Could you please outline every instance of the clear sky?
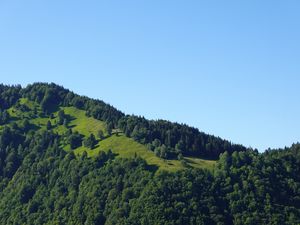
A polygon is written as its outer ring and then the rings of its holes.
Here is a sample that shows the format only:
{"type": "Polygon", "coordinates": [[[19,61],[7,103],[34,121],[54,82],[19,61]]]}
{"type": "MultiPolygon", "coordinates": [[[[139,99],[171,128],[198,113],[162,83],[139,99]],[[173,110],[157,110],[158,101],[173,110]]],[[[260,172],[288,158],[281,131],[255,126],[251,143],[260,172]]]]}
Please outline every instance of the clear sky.
{"type": "Polygon", "coordinates": [[[269,147],[284,147],[300,140],[300,0],[290,0],[213,1],[140,0],[100,1],[54,0],[48,1],[34,0],[0,0],[0,83],[25,85],[37,81],[56,82],[80,94],[104,100],[126,113],[142,115],[150,119],[162,118],[195,126],[201,130],[230,140],[234,142],[257,148],[261,151],[269,147]]]}

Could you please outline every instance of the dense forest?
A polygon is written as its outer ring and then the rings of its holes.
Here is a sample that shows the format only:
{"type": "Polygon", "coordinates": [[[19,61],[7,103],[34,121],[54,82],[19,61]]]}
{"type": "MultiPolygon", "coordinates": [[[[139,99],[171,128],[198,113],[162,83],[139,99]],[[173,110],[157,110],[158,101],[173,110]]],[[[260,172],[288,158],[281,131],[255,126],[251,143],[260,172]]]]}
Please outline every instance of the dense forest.
{"type": "Polygon", "coordinates": [[[100,101],[80,96],[55,84],[38,83],[25,87],[0,85],[0,224],[120,224],[141,224],[145,225],[160,224],[280,224],[300,224],[300,144],[295,144],[289,148],[272,150],[261,153],[207,134],[186,125],[162,121],[151,121],[142,117],[126,115],[110,105],[100,101]],[[147,147],[148,151],[165,160],[190,156],[217,159],[216,163],[212,169],[187,167],[172,172],[159,170],[137,154],[128,158],[118,157],[114,150],[98,151],[93,150],[110,136],[123,135],[147,147]],[[85,111],[87,117],[91,117],[103,122],[105,129],[97,131],[96,135],[75,130],[71,116],[62,107],[73,107],[85,111]],[[94,154],[88,156],[88,150],[77,153],[75,149],[87,149],[94,154]]]}

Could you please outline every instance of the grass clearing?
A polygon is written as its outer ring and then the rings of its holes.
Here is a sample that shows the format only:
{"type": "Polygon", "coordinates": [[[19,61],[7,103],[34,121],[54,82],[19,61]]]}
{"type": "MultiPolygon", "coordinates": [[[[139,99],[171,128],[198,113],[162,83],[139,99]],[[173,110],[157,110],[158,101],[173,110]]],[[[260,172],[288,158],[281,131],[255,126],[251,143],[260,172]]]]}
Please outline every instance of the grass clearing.
{"type": "Polygon", "coordinates": [[[87,136],[91,134],[91,133],[97,136],[97,131],[101,130],[106,134],[107,134],[105,122],[98,120],[95,119],[91,117],[87,117],[85,114],[85,111],[78,109],[74,107],[63,107],[60,109],[64,110],[65,114],[69,115],[72,119],[71,120],[68,124],[68,126],[72,128],[72,130],[77,131],[85,136],[87,136]]]}
{"type": "Polygon", "coordinates": [[[204,169],[203,168],[211,170],[213,169],[216,163],[216,161],[214,160],[206,160],[198,158],[190,157],[184,157],[184,158],[190,166],[194,167],[195,168],[200,168],[204,169]]]}
{"type": "Polygon", "coordinates": [[[134,158],[136,155],[146,160],[147,164],[154,166],[158,166],[160,171],[161,170],[176,171],[184,168],[181,162],[177,160],[164,160],[156,156],[152,151],[148,150],[145,146],[122,134],[117,135],[115,134],[99,142],[99,143],[95,148],[91,150],[83,146],[75,150],[75,153],[78,155],[82,154],[83,150],[87,152],[88,156],[92,157],[96,155],[101,151],[107,152],[110,148],[113,153],[117,154],[117,157],[130,158],[134,158]]]}

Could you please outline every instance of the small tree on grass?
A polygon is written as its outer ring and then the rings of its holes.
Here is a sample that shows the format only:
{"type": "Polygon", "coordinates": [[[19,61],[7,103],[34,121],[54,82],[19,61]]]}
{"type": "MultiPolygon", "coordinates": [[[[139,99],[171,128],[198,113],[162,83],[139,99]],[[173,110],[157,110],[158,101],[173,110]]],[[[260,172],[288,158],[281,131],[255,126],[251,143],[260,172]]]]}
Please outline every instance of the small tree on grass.
{"type": "Polygon", "coordinates": [[[66,118],[65,118],[63,122],[63,124],[67,129],[68,127],[68,122],[66,118]]]}
{"type": "Polygon", "coordinates": [[[107,132],[110,137],[112,134],[112,132],[113,126],[111,122],[110,121],[107,125],[107,132]]]}
{"type": "Polygon", "coordinates": [[[84,144],[85,147],[92,149],[94,148],[97,142],[95,136],[93,134],[89,134],[91,135],[85,139],[83,144],[84,144]]]}
{"type": "Polygon", "coordinates": [[[70,135],[68,139],[68,141],[70,145],[71,149],[75,149],[81,146],[82,144],[82,139],[81,135],[77,132],[75,132],[71,134],[70,135]]]}
{"type": "Polygon", "coordinates": [[[50,121],[48,120],[46,127],[48,131],[49,130],[52,128],[52,125],[50,121]]]}
{"type": "Polygon", "coordinates": [[[184,160],[182,153],[179,153],[177,157],[179,161],[180,161],[184,160]]]}
{"type": "Polygon", "coordinates": [[[100,140],[103,140],[104,138],[104,134],[102,130],[98,130],[97,135],[100,140]]]}
{"type": "Polygon", "coordinates": [[[163,145],[159,148],[161,148],[160,151],[160,157],[164,159],[167,159],[167,147],[164,145],[163,145]]]}
{"type": "Polygon", "coordinates": [[[58,123],[59,125],[63,125],[65,117],[65,114],[63,110],[60,110],[58,113],[58,123]]]}

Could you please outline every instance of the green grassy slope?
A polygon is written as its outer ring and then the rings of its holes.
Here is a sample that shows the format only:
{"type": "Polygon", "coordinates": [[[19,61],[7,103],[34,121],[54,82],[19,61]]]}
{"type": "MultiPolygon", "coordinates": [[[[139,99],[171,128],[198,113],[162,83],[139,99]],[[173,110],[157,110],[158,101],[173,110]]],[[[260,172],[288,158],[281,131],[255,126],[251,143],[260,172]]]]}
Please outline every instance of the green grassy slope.
{"type": "Polygon", "coordinates": [[[125,136],[123,134],[119,135],[115,134],[101,141],[100,141],[96,148],[92,150],[88,149],[83,146],[75,150],[75,154],[80,154],[85,150],[89,156],[94,156],[100,151],[107,151],[111,149],[113,153],[117,154],[117,157],[133,158],[135,155],[140,157],[146,160],[146,162],[150,165],[159,167],[160,170],[176,171],[177,170],[185,168],[180,161],[176,160],[164,160],[156,156],[153,152],[149,150],[143,145],[136,142],[132,139],[125,136]]]}
{"type": "Polygon", "coordinates": [[[70,128],[71,126],[74,131],[77,131],[85,136],[87,136],[92,133],[96,136],[98,131],[98,130],[102,130],[107,136],[106,128],[106,124],[103,122],[95,119],[91,117],[87,117],[85,114],[85,111],[72,107],[63,107],[60,109],[64,110],[65,114],[70,115],[72,119],[68,125],[70,128]]]}
{"type": "MultiPolygon", "coordinates": [[[[69,121],[66,127],[62,125],[57,125],[57,119],[58,109],[53,114],[52,119],[42,116],[39,105],[26,99],[21,99],[19,103],[26,106],[29,110],[26,112],[22,112],[15,107],[10,108],[9,111],[13,121],[22,124],[22,121],[26,118],[38,129],[46,129],[46,125],[49,120],[51,122],[53,131],[63,135],[70,128],[74,131],[76,131],[86,137],[93,133],[96,137],[98,131],[102,130],[107,137],[103,140],[98,142],[95,148],[92,150],[82,146],[74,150],[76,155],[81,155],[85,150],[89,156],[92,157],[96,155],[101,151],[106,151],[110,150],[119,157],[131,158],[132,157],[138,156],[146,160],[149,165],[158,167],[161,170],[174,171],[182,169],[186,167],[204,168],[211,169],[214,167],[215,161],[205,160],[197,158],[187,157],[184,158],[186,165],[178,160],[165,160],[158,157],[153,152],[149,150],[143,145],[137,142],[121,133],[110,136],[107,135],[106,126],[105,122],[97,120],[91,117],[86,116],[85,111],[72,107],[62,107],[59,109],[64,110],[65,114],[69,117],[69,121]],[[34,110],[39,115],[33,115],[34,110]]],[[[69,144],[63,144],[63,148],[67,151],[71,151],[69,144]]]]}

